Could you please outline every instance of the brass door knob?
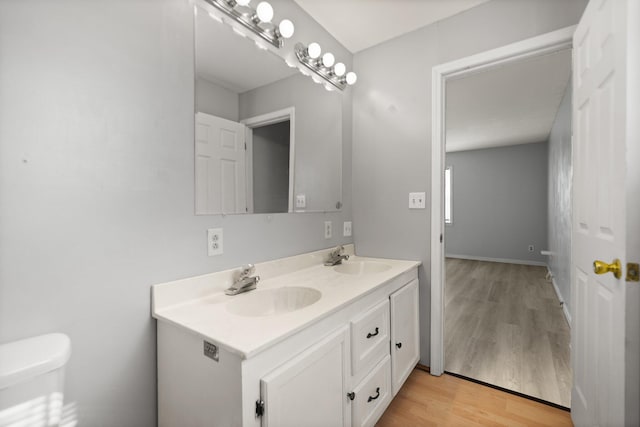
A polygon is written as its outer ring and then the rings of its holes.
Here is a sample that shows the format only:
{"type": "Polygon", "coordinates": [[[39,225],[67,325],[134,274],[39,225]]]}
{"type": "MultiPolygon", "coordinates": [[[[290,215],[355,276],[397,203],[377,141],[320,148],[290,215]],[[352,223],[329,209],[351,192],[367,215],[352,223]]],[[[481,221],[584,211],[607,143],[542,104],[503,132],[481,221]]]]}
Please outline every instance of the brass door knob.
{"type": "Polygon", "coordinates": [[[608,272],[612,272],[617,279],[621,278],[622,272],[622,268],[621,263],[619,259],[614,259],[612,263],[608,264],[605,262],[599,260],[595,260],[593,264],[594,268],[594,272],[597,274],[604,274],[608,272]]]}

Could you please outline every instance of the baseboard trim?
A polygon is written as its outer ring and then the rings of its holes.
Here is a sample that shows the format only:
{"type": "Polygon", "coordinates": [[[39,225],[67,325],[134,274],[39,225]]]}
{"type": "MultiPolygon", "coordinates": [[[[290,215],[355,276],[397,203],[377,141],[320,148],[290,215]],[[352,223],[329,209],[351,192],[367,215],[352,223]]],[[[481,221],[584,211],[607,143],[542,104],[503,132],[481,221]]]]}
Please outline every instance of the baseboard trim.
{"type": "Polygon", "coordinates": [[[415,366],[415,369],[421,370],[426,372],[429,373],[430,373],[430,367],[419,363],[415,366]]]}
{"type": "Polygon", "coordinates": [[[555,277],[549,266],[547,266],[548,276],[551,280],[553,287],[558,299],[562,305],[562,310],[569,327],[571,330],[572,319],[567,307],[567,305],[563,299],[560,292],[556,282],[555,277]]]}
{"type": "Polygon", "coordinates": [[[446,254],[445,257],[448,258],[464,259],[468,260],[483,261],[491,262],[506,263],[524,265],[528,265],[548,267],[546,263],[541,261],[534,261],[513,259],[499,258],[483,257],[466,255],[452,254],[446,254]]]}

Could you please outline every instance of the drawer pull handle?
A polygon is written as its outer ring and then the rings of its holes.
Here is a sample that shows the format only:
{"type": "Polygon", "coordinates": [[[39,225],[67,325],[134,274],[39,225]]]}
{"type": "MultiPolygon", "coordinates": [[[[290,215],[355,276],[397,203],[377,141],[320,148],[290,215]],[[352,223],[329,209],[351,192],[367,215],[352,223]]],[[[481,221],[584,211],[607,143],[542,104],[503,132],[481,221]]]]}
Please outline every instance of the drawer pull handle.
{"type": "Polygon", "coordinates": [[[370,401],[375,400],[380,396],[380,389],[378,386],[376,389],[376,393],[378,393],[374,396],[369,396],[368,398],[368,402],[372,402],[370,401]]]}
{"type": "Polygon", "coordinates": [[[400,342],[399,342],[395,344],[398,349],[400,349],[402,347],[402,343],[400,342]]]}
{"type": "Polygon", "coordinates": [[[348,394],[347,392],[347,396],[352,402],[355,398],[355,392],[349,392],[348,394]]]}
{"type": "Polygon", "coordinates": [[[379,329],[380,328],[376,327],[374,333],[368,333],[366,337],[368,339],[378,335],[379,333],[379,329]]]}

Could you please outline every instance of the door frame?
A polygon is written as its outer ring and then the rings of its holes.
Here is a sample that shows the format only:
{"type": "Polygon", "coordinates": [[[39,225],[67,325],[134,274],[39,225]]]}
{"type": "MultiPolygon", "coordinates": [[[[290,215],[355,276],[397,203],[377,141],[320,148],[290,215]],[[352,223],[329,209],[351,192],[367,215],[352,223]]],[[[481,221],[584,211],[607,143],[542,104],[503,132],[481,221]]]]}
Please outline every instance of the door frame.
{"type": "Polygon", "coordinates": [[[444,290],[445,280],[444,257],[444,201],[443,182],[445,151],[445,106],[447,81],[471,75],[493,67],[573,47],[572,39],[576,26],[570,26],[552,32],[436,66],[432,70],[432,122],[431,159],[431,280],[430,371],[432,375],[440,376],[444,371],[444,290]]]}
{"type": "Polygon", "coordinates": [[[288,120],[290,123],[289,146],[289,178],[288,201],[288,213],[294,212],[294,187],[295,165],[295,108],[294,106],[241,120],[240,122],[246,126],[245,135],[245,141],[247,145],[246,154],[247,176],[247,207],[249,213],[253,213],[253,131],[254,128],[282,122],[288,120]]]}

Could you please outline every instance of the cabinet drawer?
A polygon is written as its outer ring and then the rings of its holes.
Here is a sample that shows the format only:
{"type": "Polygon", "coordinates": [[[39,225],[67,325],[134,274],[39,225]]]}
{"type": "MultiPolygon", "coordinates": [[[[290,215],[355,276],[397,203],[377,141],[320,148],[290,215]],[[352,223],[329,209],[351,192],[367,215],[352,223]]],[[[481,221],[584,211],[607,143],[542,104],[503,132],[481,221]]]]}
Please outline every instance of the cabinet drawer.
{"type": "Polygon", "coordinates": [[[356,376],[360,372],[367,371],[386,355],[389,354],[389,301],[385,300],[380,303],[369,310],[361,316],[351,321],[352,376],[356,376]]]}
{"type": "Polygon", "coordinates": [[[353,390],[352,411],[352,427],[372,426],[376,423],[387,407],[391,400],[391,377],[390,357],[388,354],[357,387],[353,390]]]}

